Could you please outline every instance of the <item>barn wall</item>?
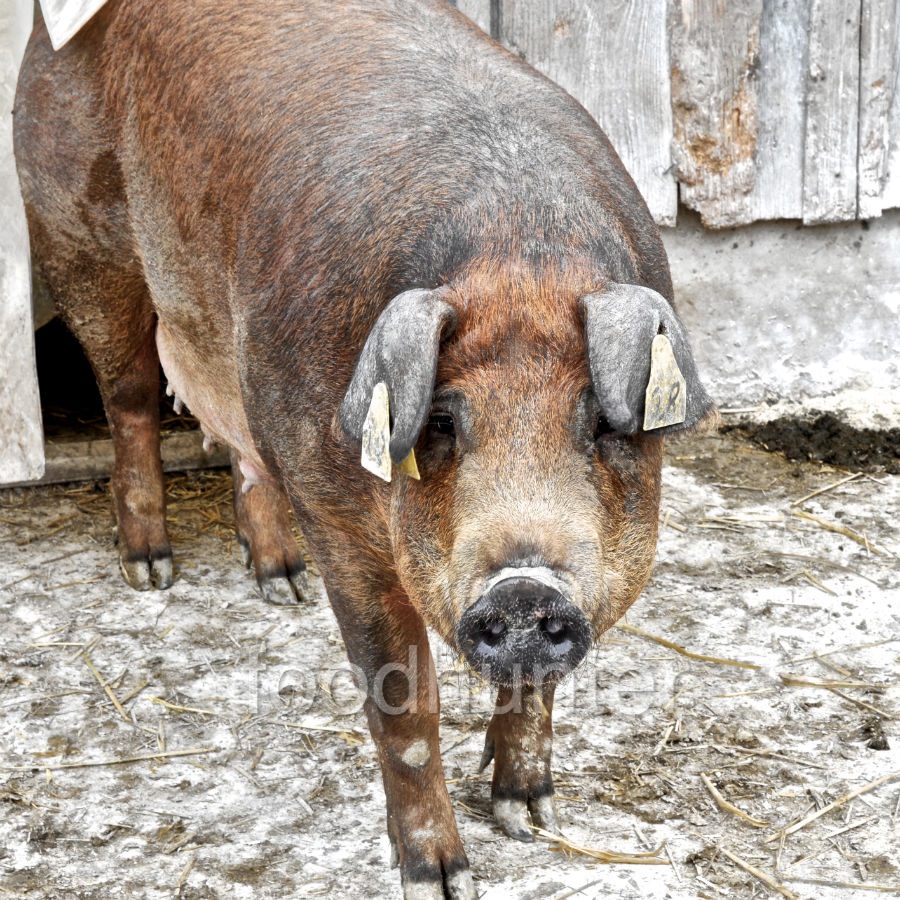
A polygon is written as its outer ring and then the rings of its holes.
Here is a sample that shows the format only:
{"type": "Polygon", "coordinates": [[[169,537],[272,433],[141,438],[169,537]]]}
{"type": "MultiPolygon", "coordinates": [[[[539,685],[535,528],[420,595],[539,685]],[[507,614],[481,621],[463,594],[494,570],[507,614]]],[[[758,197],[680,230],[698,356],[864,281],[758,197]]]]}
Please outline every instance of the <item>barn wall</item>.
{"type": "Polygon", "coordinates": [[[796,415],[812,409],[829,409],[854,425],[879,428],[900,426],[900,340],[896,325],[900,316],[900,213],[895,209],[872,221],[805,227],[798,221],[765,222],[713,232],[703,227],[697,214],[682,210],[677,228],[662,229],[676,289],[676,305],[690,332],[699,367],[719,404],[726,409],[742,409],[747,417],[761,420],[774,415],[796,415]]]}
{"type": "Polygon", "coordinates": [[[675,224],[678,202],[700,213],[705,226],[718,229],[767,219],[794,218],[816,224],[874,218],[900,203],[900,4],[896,0],[541,0],[458,0],[458,7],[578,98],[608,132],[660,225],[675,224]]]}

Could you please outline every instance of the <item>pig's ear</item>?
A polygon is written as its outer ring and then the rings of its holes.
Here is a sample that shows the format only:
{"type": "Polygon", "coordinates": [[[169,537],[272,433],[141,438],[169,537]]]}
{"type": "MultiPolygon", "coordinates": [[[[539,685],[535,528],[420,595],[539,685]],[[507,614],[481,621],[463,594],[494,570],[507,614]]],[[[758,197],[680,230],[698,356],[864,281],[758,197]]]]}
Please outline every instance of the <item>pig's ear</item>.
{"type": "Polygon", "coordinates": [[[684,421],[657,429],[655,433],[674,432],[694,427],[710,415],[715,415],[713,403],[700,382],[684,327],[667,300],[654,290],[640,285],[609,283],[604,290],[581,298],[592,384],[603,414],[614,429],[631,435],[642,428],[646,393],[651,367],[651,345],[657,334],[664,334],[670,341],[678,367],[685,378],[686,412],[684,421]]]}
{"type": "Polygon", "coordinates": [[[340,423],[345,432],[359,443],[362,439],[363,426],[376,384],[383,382],[387,383],[391,417],[390,457],[397,465],[404,460],[417,441],[430,409],[435,380],[439,347],[442,337],[451,333],[456,324],[456,311],[441,298],[441,290],[414,289],[395,296],[380,315],[368,336],[355,368],[351,382],[340,409],[340,423]]]}

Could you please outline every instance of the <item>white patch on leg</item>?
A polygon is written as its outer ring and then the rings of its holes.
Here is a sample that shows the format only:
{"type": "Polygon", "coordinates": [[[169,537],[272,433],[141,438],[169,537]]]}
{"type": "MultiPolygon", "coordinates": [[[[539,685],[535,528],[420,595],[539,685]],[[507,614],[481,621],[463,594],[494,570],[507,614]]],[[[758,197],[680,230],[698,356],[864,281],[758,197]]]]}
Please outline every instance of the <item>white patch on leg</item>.
{"type": "Polygon", "coordinates": [[[430,762],[430,753],[427,742],[423,739],[411,743],[400,757],[401,761],[406,765],[413,768],[423,768],[430,762]]]}

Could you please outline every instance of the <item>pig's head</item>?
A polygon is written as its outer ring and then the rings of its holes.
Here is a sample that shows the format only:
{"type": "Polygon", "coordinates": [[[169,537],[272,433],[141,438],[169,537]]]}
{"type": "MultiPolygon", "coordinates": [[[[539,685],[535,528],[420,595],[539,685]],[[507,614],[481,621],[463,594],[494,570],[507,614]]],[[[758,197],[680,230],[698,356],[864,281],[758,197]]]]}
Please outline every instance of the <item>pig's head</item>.
{"type": "Polygon", "coordinates": [[[340,412],[343,429],[359,440],[374,385],[386,381],[392,405],[390,455],[398,463],[415,447],[421,481],[395,474],[390,509],[391,538],[401,584],[426,620],[478,670],[498,685],[559,680],[582,660],[594,639],[612,625],[636,598],[648,578],[656,545],[662,448],[660,433],[641,430],[653,339],[660,332],[668,336],[687,385],[686,421],[659,431],[692,427],[713,407],[700,384],[682,326],[666,299],[646,287],[608,283],[597,291],[560,287],[559,280],[518,278],[498,290],[486,279],[473,279],[458,287],[403,292],[387,306],[368,338],[340,412]]]}

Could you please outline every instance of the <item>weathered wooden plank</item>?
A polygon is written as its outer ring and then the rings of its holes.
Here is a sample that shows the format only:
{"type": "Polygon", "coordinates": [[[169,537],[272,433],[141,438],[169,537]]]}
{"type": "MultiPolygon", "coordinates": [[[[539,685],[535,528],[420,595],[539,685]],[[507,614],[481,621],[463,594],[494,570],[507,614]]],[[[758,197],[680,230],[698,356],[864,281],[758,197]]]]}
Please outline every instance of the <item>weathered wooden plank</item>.
{"type": "Polygon", "coordinates": [[[588,2],[581,0],[501,0],[500,39],[577,98],[604,129],[639,188],[658,223],[673,225],[677,210],[677,187],[670,171],[672,127],[666,31],[666,0],[607,0],[588,2]]]}
{"type": "Polygon", "coordinates": [[[698,211],[707,227],[725,227],[748,220],[749,198],[755,186],[756,174],[754,159],[758,135],[758,95],[759,42],[763,0],[671,0],[669,20],[674,134],[673,155],[684,204],[698,211]]]}
{"type": "Polygon", "coordinates": [[[803,181],[803,222],[808,224],[853,220],[857,211],[857,162],[858,140],[860,26],[861,0],[812,0],[810,9],[806,136],[803,181]]]}
{"type": "MultiPolygon", "coordinates": [[[[24,481],[17,486],[49,484],[106,479],[111,476],[114,463],[114,449],[111,439],[72,441],[46,445],[46,469],[40,479],[24,481]]],[[[161,437],[161,458],[165,472],[176,472],[200,469],[226,467],[230,465],[229,449],[218,445],[208,453],[203,450],[204,435],[198,430],[166,434],[161,437]]]]}
{"type": "Polygon", "coordinates": [[[894,85],[891,108],[889,114],[889,121],[890,149],[888,155],[886,180],[882,197],[882,210],[900,208],[900,61],[895,65],[894,78],[894,85]]]}
{"type": "Polygon", "coordinates": [[[43,470],[43,441],[34,354],[34,341],[30,292],[28,236],[13,156],[12,129],[12,109],[18,68],[30,30],[33,11],[33,0],[16,0],[0,4],[0,224],[0,389],[0,484],[37,478],[43,470]]]}
{"type": "Polygon", "coordinates": [[[457,7],[483,29],[486,33],[491,33],[491,0],[449,0],[457,7]]]}
{"type": "Polygon", "coordinates": [[[741,223],[764,219],[801,218],[803,213],[803,186],[802,177],[805,147],[805,103],[807,68],[809,0],[764,0],[760,26],[757,117],[758,129],[755,157],[756,180],[743,216],[738,217],[741,223]]]}
{"type": "Polygon", "coordinates": [[[895,94],[897,74],[900,69],[900,3],[896,0],[862,0],[860,45],[859,140],[858,163],[858,216],[863,219],[880,216],[884,208],[884,192],[887,185],[891,146],[892,112],[896,113],[895,94]]]}

